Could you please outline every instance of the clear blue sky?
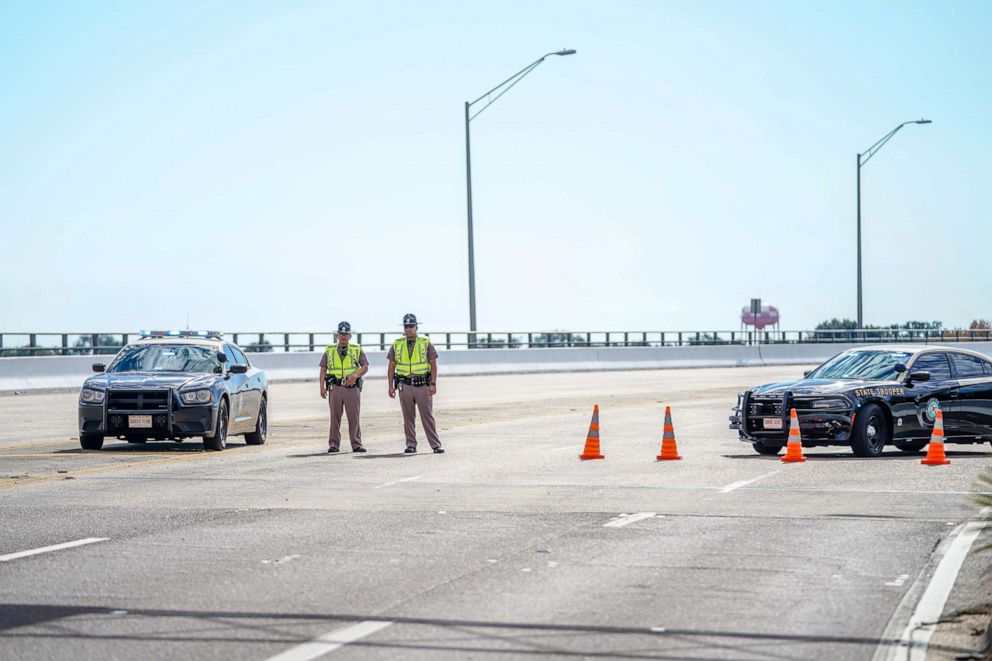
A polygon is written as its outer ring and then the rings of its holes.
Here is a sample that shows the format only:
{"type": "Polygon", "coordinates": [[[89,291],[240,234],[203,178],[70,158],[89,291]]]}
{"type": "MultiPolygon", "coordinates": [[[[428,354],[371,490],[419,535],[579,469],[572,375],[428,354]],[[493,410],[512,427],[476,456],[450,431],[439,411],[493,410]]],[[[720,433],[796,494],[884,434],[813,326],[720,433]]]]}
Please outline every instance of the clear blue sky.
{"type": "Polygon", "coordinates": [[[905,127],[863,170],[865,318],[869,324],[935,318],[952,327],[992,315],[992,225],[989,212],[992,165],[992,4],[985,2],[195,2],[11,2],[0,3],[0,330],[124,330],[191,325],[232,330],[326,330],[344,318],[361,330],[393,329],[412,310],[430,331],[468,328],[463,105],[549,50],[576,48],[577,56],[550,59],[472,124],[479,324],[482,329],[622,329],[737,328],[740,308],[754,295],[780,307],[784,328],[808,328],[826,317],[855,317],[855,155],[902,121],[928,116],[933,125],[905,127]]]}

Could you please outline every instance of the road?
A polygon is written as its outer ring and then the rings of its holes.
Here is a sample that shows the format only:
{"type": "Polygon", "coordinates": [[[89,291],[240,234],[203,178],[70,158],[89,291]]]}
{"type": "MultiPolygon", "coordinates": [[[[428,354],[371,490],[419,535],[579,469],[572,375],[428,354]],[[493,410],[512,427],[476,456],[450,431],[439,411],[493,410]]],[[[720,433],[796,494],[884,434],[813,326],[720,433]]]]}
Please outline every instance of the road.
{"type": "MultiPolygon", "coordinates": [[[[900,637],[933,573],[978,511],[970,498],[978,473],[992,465],[990,446],[949,446],[950,466],[928,467],[894,449],[878,459],[859,459],[843,449],[808,449],[806,464],[785,464],[756,454],[726,427],[729,408],[742,388],[802,374],[802,366],[443,378],[435,406],[447,454],[404,455],[398,402],[387,399],[384,380],[367,382],[362,403],[366,454],[326,455],[326,409],[314,382],[272,385],[269,444],[249,448],[238,437],[224,453],[204,453],[199,442],[131,444],[109,441],[102,452],[81,452],[75,439],[75,393],[0,396],[0,657],[12,659],[509,659],[586,658],[668,659],[883,659],[896,649],[879,640],[900,637]],[[682,462],[657,462],[665,404],[671,406],[682,462]],[[594,403],[601,409],[602,461],[578,461],[594,403]]],[[[954,585],[946,609],[968,604],[988,592],[973,551],[954,585]]],[[[950,659],[967,648],[938,632],[930,642],[930,659],[950,659]]]]}

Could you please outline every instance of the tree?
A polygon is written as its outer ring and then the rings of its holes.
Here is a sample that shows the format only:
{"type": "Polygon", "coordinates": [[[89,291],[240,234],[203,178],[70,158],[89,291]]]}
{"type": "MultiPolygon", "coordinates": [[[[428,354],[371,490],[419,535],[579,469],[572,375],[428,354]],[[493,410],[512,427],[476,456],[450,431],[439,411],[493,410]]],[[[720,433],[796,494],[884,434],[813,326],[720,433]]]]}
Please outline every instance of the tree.
{"type": "Polygon", "coordinates": [[[977,319],[972,321],[969,327],[969,330],[988,330],[992,329],[992,321],[984,319],[977,319]]]}
{"type": "Polygon", "coordinates": [[[530,347],[563,347],[588,346],[589,344],[586,339],[585,335],[574,333],[566,331],[556,330],[551,332],[541,333],[533,336],[530,347]]]}
{"type": "Polygon", "coordinates": [[[246,346],[245,351],[253,353],[265,353],[273,351],[272,344],[267,339],[263,339],[259,342],[254,342],[246,346]]]}
{"type": "Polygon", "coordinates": [[[74,355],[85,355],[116,354],[119,349],[122,345],[122,337],[111,335],[95,335],[97,344],[94,348],[93,341],[94,337],[89,335],[85,335],[79,337],[73,346],[74,348],[71,353],[74,355]]]}
{"type": "Polygon", "coordinates": [[[835,318],[819,323],[815,328],[815,330],[850,330],[857,329],[858,326],[856,321],[846,318],[842,319],[835,318]]]}

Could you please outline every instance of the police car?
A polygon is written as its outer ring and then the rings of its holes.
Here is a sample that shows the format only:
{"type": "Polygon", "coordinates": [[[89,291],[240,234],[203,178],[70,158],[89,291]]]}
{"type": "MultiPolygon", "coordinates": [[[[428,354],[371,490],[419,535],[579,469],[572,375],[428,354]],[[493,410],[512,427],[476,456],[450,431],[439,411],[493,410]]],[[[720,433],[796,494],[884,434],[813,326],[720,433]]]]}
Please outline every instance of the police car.
{"type": "Polygon", "coordinates": [[[992,361],[988,356],[969,350],[937,346],[907,346],[895,345],[857,348],[840,353],[806,374],[803,379],[765,385],[741,393],[730,417],[730,428],[738,430],[740,440],[751,443],[756,453],[776,455],[787,442],[791,409],[796,407],[804,446],[849,446],[857,456],[878,457],[889,442],[903,452],[915,453],[924,449],[929,441],[939,407],[943,414],[946,443],[974,444],[992,440],[992,361]]]}
{"type": "Polygon", "coordinates": [[[235,345],[224,341],[220,333],[209,331],[142,331],[140,339],[123,347],[109,364],[94,363],[92,367],[97,374],[88,378],[81,388],[78,405],[79,441],[83,449],[101,449],[107,436],[138,444],[151,440],[180,440],[200,436],[207,450],[224,450],[229,435],[244,435],[247,445],[265,444],[267,431],[267,378],[263,371],[253,366],[242,350],[235,345]]]}

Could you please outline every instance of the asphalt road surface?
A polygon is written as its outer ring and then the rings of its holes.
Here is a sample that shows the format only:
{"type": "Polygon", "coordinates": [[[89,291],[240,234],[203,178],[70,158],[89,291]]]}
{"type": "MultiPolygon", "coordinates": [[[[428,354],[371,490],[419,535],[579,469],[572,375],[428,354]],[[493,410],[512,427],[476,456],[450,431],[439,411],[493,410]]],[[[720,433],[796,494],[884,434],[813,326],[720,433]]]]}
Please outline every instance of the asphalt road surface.
{"type": "MultiPolygon", "coordinates": [[[[803,373],[801,367],[441,378],[435,408],[447,454],[434,456],[421,435],[421,452],[405,456],[398,402],[387,399],[385,381],[367,381],[363,398],[364,454],[326,453],[327,415],[315,382],[271,386],[269,444],[248,447],[237,437],[223,453],[205,453],[200,442],[131,444],[109,440],[102,451],[81,451],[75,438],[76,393],[0,396],[0,657],[7,659],[494,659],[605,658],[636,659],[909,659],[924,649],[893,644],[927,607],[945,613],[990,599],[978,547],[988,536],[974,525],[976,477],[991,465],[991,446],[949,446],[950,466],[928,467],[894,449],[877,459],[860,459],[843,449],[807,449],[808,463],[790,464],[756,454],[726,427],[729,408],[743,388],[803,373]],[[601,409],[602,461],[578,461],[594,404],[601,409]],[[672,408],[681,461],[657,462],[665,404],[672,408]]],[[[949,659],[975,648],[940,630],[929,640],[929,659],[949,659]]]]}

